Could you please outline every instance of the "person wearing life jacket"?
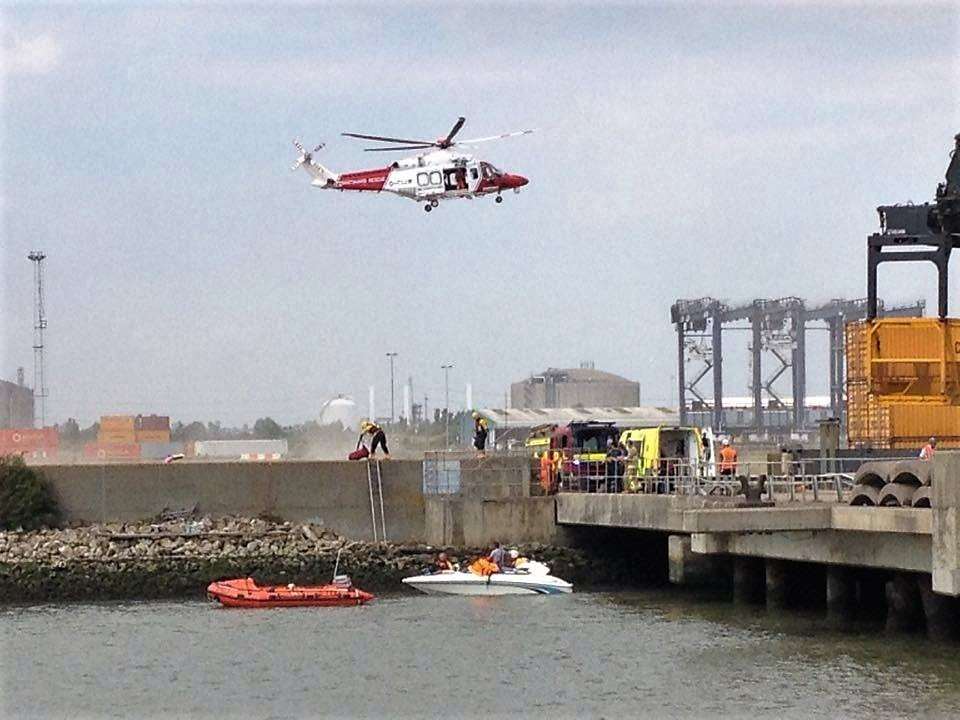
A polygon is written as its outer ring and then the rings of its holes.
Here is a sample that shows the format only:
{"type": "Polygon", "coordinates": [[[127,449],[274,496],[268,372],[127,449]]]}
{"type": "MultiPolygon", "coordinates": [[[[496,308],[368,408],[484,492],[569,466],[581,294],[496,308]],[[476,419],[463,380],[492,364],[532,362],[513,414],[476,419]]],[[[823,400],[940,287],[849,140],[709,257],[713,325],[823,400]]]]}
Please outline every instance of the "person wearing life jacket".
{"type": "Polygon", "coordinates": [[[385,433],[381,427],[370,421],[362,421],[360,428],[360,434],[357,444],[357,451],[364,443],[365,439],[369,438],[370,442],[369,457],[374,458],[378,447],[382,447],[385,459],[389,459],[389,450],[387,446],[385,433]]]}
{"type": "Polygon", "coordinates": [[[927,461],[931,461],[933,459],[936,449],[937,442],[936,437],[930,437],[928,443],[924,445],[919,454],[919,459],[927,461]]]}
{"type": "Polygon", "coordinates": [[[736,449],[732,447],[729,439],[725,438],[722,443],[722,448],[719,454],[720,462],[719,469],[721,475],[731,476],[736,475],[738,455],[736,449]]]}
{"type": "Polygon", "coordinates": [[[475,411],[471,414],[474,420],[474,438],[473,443],[476,450],[482,455],[485,451],[485,447],[488,435],[488,424],[487,420],[475,411]]]}

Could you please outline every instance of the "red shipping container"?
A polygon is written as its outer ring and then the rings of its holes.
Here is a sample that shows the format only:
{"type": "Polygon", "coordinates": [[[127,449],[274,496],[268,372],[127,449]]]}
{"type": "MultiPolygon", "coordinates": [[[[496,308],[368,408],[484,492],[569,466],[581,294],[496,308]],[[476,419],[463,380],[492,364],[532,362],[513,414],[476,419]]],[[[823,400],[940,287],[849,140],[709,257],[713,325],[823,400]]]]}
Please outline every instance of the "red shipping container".
{"type": "Polygon", "coordinates": [[[47,427],[39,429],[33,428],[19,428],[0,430],[0,454],[19,454],[25,451],[48,450],[53,450],[59,447],[59,436],[56,428],[47,427]]]}
{"type": "Polygon", "coordinates": [[[140,457],[140,444],[108,444],[90,443],[84,446],[84,457],[88,459],[101,460],[109,460],[136,459],[140,457]]]}

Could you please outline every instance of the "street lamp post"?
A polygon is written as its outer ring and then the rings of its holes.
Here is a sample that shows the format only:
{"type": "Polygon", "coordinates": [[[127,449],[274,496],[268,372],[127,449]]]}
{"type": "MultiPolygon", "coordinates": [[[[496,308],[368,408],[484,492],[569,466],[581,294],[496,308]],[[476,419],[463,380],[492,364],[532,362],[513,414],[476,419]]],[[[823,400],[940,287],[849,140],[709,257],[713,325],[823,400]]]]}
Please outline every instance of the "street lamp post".
{"type": "Polygon", "coordinates": [[[390,373],[390,395],[391,409],[390,424],[394,422],[395,415],[394,394],[394,358],[399,354],[396,352],[387,352],[386,355],[389,359],[390,373]]]}
{"type": "Polygon", "coordinates": [[[454,364],[445,364],[440,367],[444,370],[445,380],[445,441],[446,447],[448,450],[450,445],[449,438],[449,370],[453,368],[454,364]]]}

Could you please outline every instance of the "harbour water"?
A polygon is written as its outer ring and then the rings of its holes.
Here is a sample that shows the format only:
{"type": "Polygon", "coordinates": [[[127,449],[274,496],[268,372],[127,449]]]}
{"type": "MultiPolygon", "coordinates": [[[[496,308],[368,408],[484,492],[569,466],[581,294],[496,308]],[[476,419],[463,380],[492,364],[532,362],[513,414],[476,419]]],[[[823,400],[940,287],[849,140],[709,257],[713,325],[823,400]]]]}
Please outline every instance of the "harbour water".
{"type": "Polygon", "coordinates": [[[43,718],[376,717],[592,717],[871,718],[947,718],[960,716],[960,658],[956,646],[932,644],[921,637],[885,635],[877,626],[833,628],[821,615],[744,610],[723,602],[703,602],[666,592],[580,593],[562,597],[467,598],[396,595],[359,608],[228,611],[201,601],[46,605],[0,609],[3,717],[43,718]]]}

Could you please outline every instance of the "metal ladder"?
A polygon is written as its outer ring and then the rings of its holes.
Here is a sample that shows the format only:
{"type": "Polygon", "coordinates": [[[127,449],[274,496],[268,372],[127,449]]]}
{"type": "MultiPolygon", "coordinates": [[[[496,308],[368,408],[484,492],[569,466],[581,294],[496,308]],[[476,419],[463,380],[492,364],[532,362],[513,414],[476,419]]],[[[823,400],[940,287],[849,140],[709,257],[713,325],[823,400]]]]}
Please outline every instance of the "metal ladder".
{"type": "Polygon", "coordinates": [[[367,459],[367,463],[368,486],[370,502],[373,537],[374,542],[386,541],[386,531],[380,459],[367,459]],[[379,498],[380,532],[380,536],[378,539],[377,514],[374,496],[374,474],[376,480],[377,494],[379,498]]]}

